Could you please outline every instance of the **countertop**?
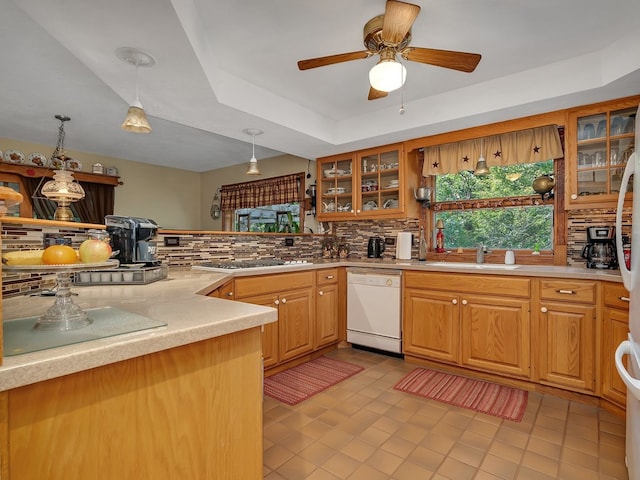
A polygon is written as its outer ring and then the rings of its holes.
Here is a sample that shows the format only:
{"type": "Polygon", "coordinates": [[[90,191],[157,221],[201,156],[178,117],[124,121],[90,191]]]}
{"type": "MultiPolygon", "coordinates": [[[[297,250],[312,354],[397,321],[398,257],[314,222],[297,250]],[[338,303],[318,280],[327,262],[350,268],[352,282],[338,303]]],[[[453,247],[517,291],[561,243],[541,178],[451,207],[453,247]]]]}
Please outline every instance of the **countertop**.
{"type": "MultiPolygon", "coordinates": [[[[227,277],[223,274],[191,270],[170,271],[167,279],[146,285],[97,286],[73,287],[73,301],[83,309],[110,306],[167,323],[166,326],[19,355],[4,358],[0,371],[0,391],[34,383],[76,372],[239,331],[277,321],[277,311],[272,308],[205,296],[227,277]]],[[[55,302],[53,297],[22,296],[2,300],[3,321],[40,315],[55,302]]]]}
{"type": "MultiPolygon", "coordinates": [[[[619,270],[603,270],[564,266],[518,265],[506,266],[502,264],[481,264],[429,261],[385,259],[356,258],[352,259],[313,259],[311,263],[241,269],[217,270],[217,272],[229,278],[272,273],[283,273],[296,271],[335,267],[347,267],[404,270],[433,272],[466,273],[496,275],[560,278],[586,279],[617,282],[622,283],[622,278],[619,270]]],[[[199,271],[202,267],[194,266],[193,268],[199,271]]]]}

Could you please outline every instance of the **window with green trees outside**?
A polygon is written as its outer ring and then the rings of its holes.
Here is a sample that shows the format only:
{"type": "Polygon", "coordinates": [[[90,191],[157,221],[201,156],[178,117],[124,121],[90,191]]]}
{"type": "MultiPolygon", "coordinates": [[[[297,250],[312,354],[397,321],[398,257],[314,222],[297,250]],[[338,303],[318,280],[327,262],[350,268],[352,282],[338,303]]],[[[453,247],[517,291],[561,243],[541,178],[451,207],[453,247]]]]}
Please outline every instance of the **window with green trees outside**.
{"type": "Polygon", "coordinates": [[[435,189],[435,201],[448,208],[436,209],[434,223],[440,218],[445,225],[445,249],[474,248],[481,243],[488,248],[538,250],[553,250],[553,205],[544,203],[532,187],[533,180],[543,174],[553,174],[553,159],[539,163],[490,167],[490,173],[485,176],[474,176],[471,172],[463,171],[456,174],[440,175],[436,176],[435,189]],[[531,197],[530,204],[522,205],[522,197],[531,197]],[[515,202],[510,199],[517,199],[521,201],[515,202]],[[511,206],[517,202],[519,206],[511,206]]]}

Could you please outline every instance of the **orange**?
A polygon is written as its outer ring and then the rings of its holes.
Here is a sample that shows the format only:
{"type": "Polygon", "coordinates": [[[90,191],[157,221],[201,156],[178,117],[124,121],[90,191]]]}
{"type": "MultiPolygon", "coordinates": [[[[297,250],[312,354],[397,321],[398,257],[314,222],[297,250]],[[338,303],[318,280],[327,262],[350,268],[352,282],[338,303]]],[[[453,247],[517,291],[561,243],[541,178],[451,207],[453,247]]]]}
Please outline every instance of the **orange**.
{"type": "Polygon", "coordinates": [[[72,264],[78,262],[78,256],[76,251],[72,247],[64,245],[53,245],[45,249],[42,255],[42,262],[49,265],[64,264],[72,264]]]}

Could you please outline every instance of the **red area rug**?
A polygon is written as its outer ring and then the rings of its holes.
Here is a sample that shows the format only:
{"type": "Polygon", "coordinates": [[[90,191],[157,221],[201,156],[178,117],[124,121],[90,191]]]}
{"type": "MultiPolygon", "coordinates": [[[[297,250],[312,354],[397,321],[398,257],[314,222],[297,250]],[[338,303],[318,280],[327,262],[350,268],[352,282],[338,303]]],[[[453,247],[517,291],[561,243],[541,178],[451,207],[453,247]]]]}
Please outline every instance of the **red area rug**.
{"type": "Polygon", "coordinates": [[[346,362],[325,357],[320,357],[264,379],[264,394],[289,405],[293,406],[359,372],[363,370],[363,367],[346,362]]]}
{"type": "Polygon", "coordinates": [[[397,390],[427,398],[517,422],[521,421],[527,406],[528,392],[521,390],[492,383],[458,376],[418,367],[393,386],[397,390]]]}

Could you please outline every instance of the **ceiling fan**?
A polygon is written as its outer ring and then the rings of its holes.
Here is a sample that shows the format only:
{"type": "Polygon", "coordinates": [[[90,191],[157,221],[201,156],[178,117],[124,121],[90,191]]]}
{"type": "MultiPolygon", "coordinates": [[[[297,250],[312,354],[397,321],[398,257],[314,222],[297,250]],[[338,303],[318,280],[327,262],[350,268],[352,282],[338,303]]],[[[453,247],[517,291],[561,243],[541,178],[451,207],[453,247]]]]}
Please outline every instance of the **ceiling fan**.
{"type": "Polygon", "coordinates": [[[397,59],[397,54],[406,60],[418,62],[465,72],[473,72],[481,58],[480,54],[415,47],[408,46],[411,40],[411,28],[420,11],[420,6],[394,0],[387,0],[384,14],[376,16],[366,23],[363,30],[364,44],[367,50],[327,56],[298,61],[298,69],[305,70],[355,60],[368,58],[374,55],[380,55],[380,60],[371,70],[369,76],[371,85],[368,96],[369,100],[385,97],[389,92],[401,87],[404,83],[406,76],[406,69],[397,59]]]}

